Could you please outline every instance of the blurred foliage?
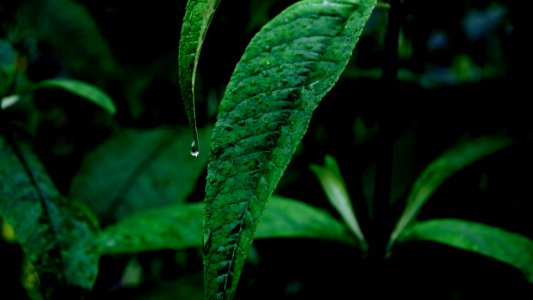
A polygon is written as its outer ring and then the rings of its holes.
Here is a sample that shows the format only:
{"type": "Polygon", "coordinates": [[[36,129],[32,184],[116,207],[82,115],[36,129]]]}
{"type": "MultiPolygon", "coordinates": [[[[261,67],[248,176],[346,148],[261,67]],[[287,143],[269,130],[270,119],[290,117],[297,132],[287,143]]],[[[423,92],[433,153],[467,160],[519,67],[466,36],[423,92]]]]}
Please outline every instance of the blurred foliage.
{"type": "MultiPolygon", "coordinates": [[[[491,158],[474,164],[449,178],[420,213],[420,218],[460,218],[501,227],[531,238],[533,234],[532,210],[533,146],[526,138],[533,132],[533,124],[528,104],[531,92],[528,74],[533,70],[532,23],[527,1],[489,0],[434,1],[404,0],[399,49],[399,81],[394,88],[383,88],[380,80],[388,10],[376,9],[358,45],[358,50],[337,84],[318,109],[304,139],[280,183],[277,193],[306,201],[335,215],[308,165],[321,163],[327,153],[338,159],[355,210],[368,210],[368,199],[373,199],[377,140],[386,119],[394,145],[392,221],[401,214],[411,181],[438,155],[458,141],[490,134],[507,134],[520,140],[515,146],[491,158]]],[[[151,208],[168,203],[203,199],[204,177],[203,161],[194,161],[198,168],[189,165],[191,134],[183,128],[188,122],[179,99],[176,52],[186,0],[167,1],[9,0],[0,2],[0,133],[15,132],[31,139],[31,148],[61,195],[69,195],[68,204],[80,199],[100,216],[103,227],[131,211],[151,208]],[[25,93],[24,87],[59,78],[85,81],[108,93],[118,111],[113,117],[92,103],[58,89],[41,89],[25,93]],[[111,197],[125,210],[117,214],[95,204],[111,197]],[[125,195],[90,199],[104,188],[117,192],[121,186],[125,195]],[[166,138],[173,146],[152,161],[151,155],[166,138]],[[174,171],[195,168],[188,180],[176,180],[174,171]],[[93,171],[94,188],[80,178],[93,171]],[[128,201],[139,206],[132,210],[128,201]]],[[[307,299],[318,296],[343,299],[357,291],[363,297],[462,299],[496,298],[507,299],[529,299],[533,293],[531,286],[516,270],[488,259],[430,244],[401,245],[381,268],[381,290],[371,288],[373,270],[353,254],[353,248],[338,243],[284,239],[255,242],[259,264],[246,264],[236,299],[307,299]],[[335,276],[348,270],[352,273],[349,277],[335,276]]],[[[137,254],[103,255],[94,289],[86,299],[162,299],[177,298],[198,299],[202,298],[201,261],[196,250],[156,250],[137,254]],[[134,277],[135,286],[128,285],[125,276],[134,277]],[[138,264],[127,268],[133,258],[138,264]]],[[[270,19],[295,1],[222,1],[205,41],[197,82],[197,114],[199,127],[208,133],[208,124],[214,124],[218,104],[235,66],[252,36],[270,19]]],[[[14,223],[5,215],[0,250],[2,296],[11,293],[15,299],[28,299],[26,288],[39,284],[19,245],[12,242],[14,223]]],[[[358,218],[363,234],[371,222],[362,215],[358,218]]],[[[16,177],[1,177],[2,188],[16,177]]],[[[207,159],[207,151],[199,159],[207,159]]]]}

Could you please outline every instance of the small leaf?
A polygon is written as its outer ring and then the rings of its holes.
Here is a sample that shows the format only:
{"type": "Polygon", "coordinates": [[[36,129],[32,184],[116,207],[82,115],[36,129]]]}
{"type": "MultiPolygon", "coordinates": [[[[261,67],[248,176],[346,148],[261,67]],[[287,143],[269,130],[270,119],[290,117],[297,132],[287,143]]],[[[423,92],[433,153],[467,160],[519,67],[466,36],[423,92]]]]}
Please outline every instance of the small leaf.
{"type": "Polygon", "coordinates": [[[511,144],[511,140],[503,137],[488,137],[488,136],[471,140],[457,145],[447,151],[431,163],[416,180],[408,198],[406,207],[393,232],[389,244],[390,246],[394,241],[409,224],[413,222],[422,207],[433,194],[447,179],[473,163],[483,158],[499,151],[511,144]]]}
{"type": "MultiPolygon", "coordinates": [[[[135,214],[125,218],[118,223],[103,230],[100,236],[100,245],[102,253],[133,253],[145,251],[168,249],[178,250],[201,246],[203,203],[194,203],[190,204],[179,204],[153,209],[135,214]]],[[[345,227],[326,212],[299,201],[273,196],[257,229],[255,238],[311,238],[333,240],[353,244],[353,240],[345,227]]]]}
{"type": "Polygon", "coordinates": [[[70,79],[53,79],[49,80],[41,81],[35,88],[60,88],[71,93],[86,99],[101,107],[109,113],[113,115],[116,111],[116,108],[113,102],[109,96],[98,88],[90,84],[70,79]]]}
{"type": "MultiPolygon", "coordinates": [[[[89,206],[104,224],[110,223],[130,214],[150,208],[176,203],[184,202],[193,190],[200,175],[204,169],[208,158],[192,159],[187,153],[189,142],[184,129],[168,128],[161,128],[149,130],[137,130],[129,129],[121,131],[113,136],[86,156],[78,173],[73,180],[70,193],[70,198],[79,200],[89,206]]],[[[200,136],[202,140],[207,141],[211,129],[200,129],[200,136]]]]}
{"type": "Polygon", "coordinates": [[[340,214],[342,218],[358,239],[362,248],[365,252],[368,247],[359,225],[354,211],[352,206],[352,202],[348,194],[344,180],[340,172],[339,166],[333,157],[329,155],[325,157],[325,166],[313,165],[312,164],[311,169],[318,178],[325,192],[327,197],[330,202],[340,214]]]}
{"type": "Polygon", "coordinates": [[[220,0],[189,0],[186,6],[186,10],[182,25],[178,56],[179,66],[179,80],[182,98],[193,134],[193,143],[191,147],[191,154],[196,157],[199,155],[199,142],[196,122],[195,101],[195,83],[198,63],[204,39],[205,39],[209,26],[220,0]]]}
{"type": "Polygon", "coordinates": [[[91,226],[88,218],[87,211],[83,211],[69,203],[60,195],[47,175],[43,167],[34,155],[22,146],[16,152],[5,139],[0,137],[0,178],[3,182],[0,186],[0,213],[6,222],[12,226],[16,237],[29,260],[34,266],[38,274],[42,292],[46,299],[59,299],[72,292],[69,288],[74,287],[88,290],[92,288],[97,274],[98,262],[99,257],[96,250],[95,228],[91,226]]]}
{"type": "Polygon", "coordinates": [[[454,219],[438,219],[414,223],[414,226],[404,231],[400,237],[400,241],[406,241],[419,240],[436,242],[483,255],[508,264],[522,271],[530,282],[533,283],[533,240],[522,235],[506,231],[502,229],[495,227],[474,222],[454,219]]]}
{"type": "Polygon", "coordinates": [[[285,10],[262,28],[247,47],[231,78],[220,106],[217,121],[212,138],[206,192],[206,208],[204,216],[204,276],[207,299],[229,299],[233,297],[241,271],[257,225],[267,202],[307,129],[312,113],[326,93],[333,87],[346,65],[375,4],[375,0],[343,1],[304,0],[296,3],[285,10]]]}

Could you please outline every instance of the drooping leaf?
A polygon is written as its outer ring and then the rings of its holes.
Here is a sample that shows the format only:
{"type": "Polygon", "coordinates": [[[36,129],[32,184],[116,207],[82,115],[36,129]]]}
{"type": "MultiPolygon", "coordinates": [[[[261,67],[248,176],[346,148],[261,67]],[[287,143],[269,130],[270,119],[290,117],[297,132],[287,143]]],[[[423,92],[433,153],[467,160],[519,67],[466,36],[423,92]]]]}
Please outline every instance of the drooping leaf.
{"type": "MultiPolygon", "coordinates": [[[[70,198],[79,200],[87,205],[93,210],[103,223],[109,223],[135,212],[154,207],[183,202],[193,190],[200,175],[204,169],[208,158],[192,159],[187,153],[190,141],[184,128],[161,128],[149,130],[136,130],[130,129],[124,130],[113,136],[85,157],[80,170],[74,178],[70,193],[70,198]]],[[[200,129],[200,136],[202,140],[207,141],[211,129],[200,129]]]]}
{"type": "Polygon", "coordinates": [[[23,28],[28,27],[41,39],[50,44],[57,56],[64,60],[69,69],[76,77],[85,76],[94,80],[103,79],[114,71],[114,61],[109,46],[102,36],[96,22],[85,7],[76,1],[70,0],[49,0],[45,1],[23,0],[17,14],[19,26],[23,28]]]}
{"type": "Polygon", "coordinates": [[[94,86],[87,83],[71,79],[52,79],[48,80],[42,81],[35,87],[37,88],[59,88],[81,97],[90,101],[99,106],[108,112],[108,113],[113,114],[116,112],[116,108],[112,100],[108,95],[98,88],[94,86]]]}
{"type": "Polygon", "coordinates": [[[491,226],[474,222],[454,219],[437,219],[415,223],[412,227],[403,232],[399,239],[402,241],[410,241],[414,240],[431,241],[443,244],[484,255],[494,259],[508,264],[522,271],[530,282],[533,283],[533,240],[522,235],[491,226]]]}
{"type": "Polygon", "coordinates": [[[361,247],[366,250],[368,247],[359,225],[354,211],[352,206],[352,202],[348,194],[344,180],[340,172],[340,169],[337,163],[333,157],[329,155],[325,157],[325,166],[316,165],[312,165],[311,169],[318,178],[324,190],[329,201],[339,213],[345,222],[359,241],[361,247]]]}
{"type": "Polygon", "coordinates": [[[408,197],[406,207],[395,228],[391,236],[390,245],[412,221],[413,222],[421,208],[433,194],[447,179],[473,163],[489,155],[499,151],[511,144],[512,140],[502,137],[481,137],[456,145],[447,151],[431,163],[421,174],[415,182],[408,197]]]}
{"type": "Polygon", "coordinates": [[[99,258],[96,245],[95,228],[91,223],[88,212],[66,201],[58,192],[38,160],[25,146],[14,148],[4,138],[0,138],[0,178],[2,182],[0,186],[0,213],[5,221],[14,229],[15,237],[21,245],[28,259],[34,266],[39,276],[41,290],[46,299],[59,299],[66,296],[74,296],[75,291],[70,288],[91,289],[96,278],[99,258]]]}
{"type": "MultiPolygon", "coordinates": [[[[135,214],[125,218],[118,223],[103,230],[100,236],[100,245],[102,253],[133,253],[152,250],[173,249],[179,250],[187,248],[201,246],[203,203],[192,203],[190,204],[179,204],[153,209],[135,214]]],[[[302,202],[285,198],[273,196],[268,205],[262,220],[257,229],[255,238],[311,238],[333,240],[352,244],[354,240],[344,226],[326,212],[308,205],[302,202]]]]}
{"type": "Polygon", "coordinates": [[[347,63],[375,4],[375,0],[351,1],[329,1],[307,0],[298,2],[288,8],[263,27],[250,43],[232,75],[219,109],[219,114],[212,138],[206,192],[206,208],[204,216],[204,270],[206,294],[208,299],[232,299],[249,248],[258,222],[268,200],[307,129],[312,113],[322,98],[335,84],[347,63]]]}
{"type": "Polygon", "coordinates": [[[202,46],[212,19],[220,0],[189,0],[186,6],[186,10],[182,25],[178,56],[179,66],[179,80],[182,98],[193,134],[193,143],[191,147],[191,153],[194,157],[199,155],[199,142],[196,122],[195,101],[195,82],[198,63],[201,52],[202,46]]]}

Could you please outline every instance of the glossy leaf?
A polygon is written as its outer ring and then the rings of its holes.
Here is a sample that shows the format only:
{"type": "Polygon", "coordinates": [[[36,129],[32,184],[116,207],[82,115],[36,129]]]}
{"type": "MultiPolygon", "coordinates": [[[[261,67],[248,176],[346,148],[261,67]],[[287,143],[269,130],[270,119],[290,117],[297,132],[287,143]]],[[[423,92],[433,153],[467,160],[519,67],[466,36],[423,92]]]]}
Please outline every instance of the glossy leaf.
{"type": "Polygon", "coordinates": [[[204,270],[206,294],[208,299],[232,299],[249,248],[257,225],[267,202],[307,129],[312,114],[322,98],[335,84],[347,63],[375,4],[375,0],[349,1],[329,1],[308,0],[298,2],[288,8],[263,27],[250,43],[232,75],[219,109],[218,117],[211,142],[211,152],[207,179],[203,245],[204,251],[204,270]]]}
{"type": "Polygon", "coordinates": [[[340,169],[337,163],[333,157],[329,155],[325,157],[325,166],[316,165],[312,165],[311,169],[318,178],[323,188],[330,203],[334,206],[353,233],[358,239],[361,247],[366,250],[368,247],[359,225],[354,211],[352,206],[352,202],[348,194],[344,180],[340,172],[340,169]]]}
{"type": "MultiPolygon", "coordinates": [[[[78,173],[73,181],[70,193],[70,198],[79,200],[87,205],[95,212],[102,222],[108,224],[130,214],[150,208],[183,202],[188,197],[195,187],[198,178],[204,169],[208,158],[192,159],[187,152],[190,141],[185,133],[185,129],[167,128],[162,127],[157,129],[147,130],[140,130],[126,129],[114,135],[86,156],[78,173]]],[[[200,134],[201,138],[206,142],[211,131],[210,129],[201,129],[200,134]]]]}
{"type": "Polygon", "coordinates": [[[406,207],[396,226],[394,231],[391,236],[390,245],[394,241],[409,224],[414,221],[419,211],[427,201],[433,194],[447,179],[473,163],[489,155],[499,151],[511,144],[511,140],[503,137],[481,137],[457,145],[447,151],[431,163],[416,180],[408,198],[406,207]]]}
{"type": "MultiPolygon", "coordinates": [[[[133,253],[152,250],[173,249],[179,250],[187,248],[201,247],[203,203],[193,203],[191,204],[179,204],[153,209],[130,216],[102,231],[100,238],[101,252],[106,253],[133,253]]],[[[346,227],[326,212],[299,201],[278,197],[272,197],[257,230],[255,238],[311,238],[333,240],[351,244],[353,241],[346,227]]]]}
{"type": "Polygon", "coordinates": [[[530,282],[533,283],[533,240],[519,234],[514,233],[495,227],[474,222],[452,219],[438,219],[415,223],[414,226],[408,229],[401,235],[400,240],[405,241],[419,240],[436,242],[483,255],[508,264],[522,271],[530,282]]]}
{"type": "Polygon", "coordinates": [[[194,157],[199,155],[199,142],[196,122],[195,101],[195,83],[198,63],[201,52],[202,46],[212,19],[220,0],[189,0],[186,6],[186,10],[182,25],[178,56],[179,66],[179,80],[182,98],[193,134],[193,143],[191,147],[191,153],[194,157]]]}
{"type": "Polygon", "coordinates": [[[116,112],[116,108],[111,98],[105,93],[98,88],[85,82],[81,82],[76,80],[68,79],[49,79],[51,80],[46,80],[39,83],[35,88],[59,88],[88,100],[99,106],[108,112],[108,113],[113,114],[116,112]]]}
{"type": "Polygon", "coordinates": [[[19,154],[13,148],[4,138],[0,138],[0,178],[3,182],[0,186],[0,213],[2,217],[14,230],[15,237],[21,245],[27,258],[33,265],[38,274],[42,293],[46,299],[58,299],[69,295],[74,298],[72,287],[90,290],[96,278],[98,265],[98,258],[95,235],[95,227],[91,225],[91,217],[89,212],[72,203],[66,201],[58,192],[38,160],[26,147],[21,146],[19,154]]]}

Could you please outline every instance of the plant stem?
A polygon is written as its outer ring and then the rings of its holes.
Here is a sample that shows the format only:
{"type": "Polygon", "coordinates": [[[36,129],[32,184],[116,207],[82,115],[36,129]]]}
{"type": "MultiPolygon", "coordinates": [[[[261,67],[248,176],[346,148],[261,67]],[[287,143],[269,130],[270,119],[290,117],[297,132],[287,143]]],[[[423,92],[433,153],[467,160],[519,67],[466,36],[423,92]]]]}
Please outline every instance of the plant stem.
{"type": "Polygon", "coordinates": [[[382,81],[383,89],[389,92],[385,96],[384,109],[379,113],[380,130],[377,140],[375,191],[372,205],[373,205],[372,235],[369,256],[379,260],[384,257],[386,253],[386,247],[391,225],[390,218],[390,200],[393,152],[393,133],[394,125],[391,120],[392,108],[390,104],[394,100],[397,84],[398,62],[398,46],[400,30],[401,12],[401,0],[389,0],[390,8],[388,12],[388,25],[385,40],[384,57],[382,69],[382,81]]]}

